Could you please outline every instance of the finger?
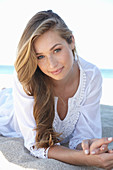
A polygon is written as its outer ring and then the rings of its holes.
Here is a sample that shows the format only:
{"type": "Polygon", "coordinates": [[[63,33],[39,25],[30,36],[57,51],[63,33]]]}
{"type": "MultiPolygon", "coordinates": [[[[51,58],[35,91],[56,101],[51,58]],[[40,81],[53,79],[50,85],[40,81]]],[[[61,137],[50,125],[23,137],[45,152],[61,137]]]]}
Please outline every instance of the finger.
{"type": "MultiPolygon", "coordinates": [[[[95,141],[91,144],[90,149],[90,153],[94,152],[96,148],[97,149],[99,148],[103,145],[107,145],[113,141],[113,138],[111,137],[107,138],[102,138],[95,141]]],[[[100,150],[99,152],[101,152],[100,150]]]]}
{"type": "Polygon", "coordinates": [[[111,143],[112,141],[113,143],[113,137],[108,137],[110,138],[102,138],[95,141],[94,141],[90,147],[90,151],[92,151],[96,149],[96,148],[100,148],[102,145],[111,143]]]}
{"type": "Polygon", "coordinates": [[[96,155],[99,154],[100,150],[100,148],[90,151],[91,156],[92,155],[96,155]]]}
{"type": "Polygon", "coordinates": [[[90,142],[90,140],[88,139],[84,140],[82,142],[82,148],[85,154],[89,154],[90,142]]]}
{"type": "Polygon", "coordinates": [[[108,144],[104,145],[106,144],[102,145],[100,148],[100,151],[103,151],[100,153],[103,153],[109,151],[108,146],[108,144]]]}
{"type": "Polygon", "coordinates": [[[108,146],[106,145],[102,145],[101,148],[98,148],[94,150],[90,151],[90,154],[95,155],[104,153],[109,151],[108,148],[108,146]]]}
{"type": "Polygon", "coordinates": [[[113,149],[112,149],[107,152],[109,153],[113,153],[113,149]]]}

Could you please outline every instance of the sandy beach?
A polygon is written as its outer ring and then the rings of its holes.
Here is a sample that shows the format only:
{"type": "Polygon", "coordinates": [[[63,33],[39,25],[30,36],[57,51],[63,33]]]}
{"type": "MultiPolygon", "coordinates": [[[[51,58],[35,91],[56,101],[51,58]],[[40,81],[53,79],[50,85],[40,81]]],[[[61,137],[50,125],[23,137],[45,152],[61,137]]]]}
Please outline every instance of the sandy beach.
{"type": "Polygon", "coordinates": [[[113,79],[105,78],[103,80],[103,88],[102,93],[101,104],[109,105],[113,106],[113,79]]]}
{"type": "Polygon", "coordinates": [[[4,88],[5,86],[7,88],[8,86],[8,88],[13,86],[13,75],[11,74],[0,74],[0,89],[4,88]]]}

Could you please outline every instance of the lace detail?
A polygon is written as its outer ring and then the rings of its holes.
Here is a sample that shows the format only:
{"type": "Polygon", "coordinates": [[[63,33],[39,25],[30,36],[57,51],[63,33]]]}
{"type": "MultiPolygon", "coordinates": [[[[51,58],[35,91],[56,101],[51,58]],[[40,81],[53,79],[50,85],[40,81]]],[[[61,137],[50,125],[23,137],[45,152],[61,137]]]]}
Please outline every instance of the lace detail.
{"type": "Polygon", "coordinates": [[[50,147],[46,148],[48,149],[43,148],[35,149],[37,148],[33,149],[33,147],[30,148],[30,153],[31,155],[36,157],[39,158],[48,158],[48,151],[50,147]]]}
{"type": "Polygon", "coordinates": [[[55,116],[53,124],[54,130],[59,133],[62,133],[61,137],[65,138],[69,136],[74,130],[76,124],[79,118],[80,108],[81,101],[82,101],[84,96],[86,83],[86,74],[81,67],[80,65],[80,83],[77,91],[73,97],[71,98],[69,98],[68,103],[68,111],[66,117],[65,116],[64,120],[61,120],[58,115],[57,110],[57,105],[58,97],[55,97],[55,116]]]}
{"type": "MultiPolygon", "coordinates": [[[[50,148],[51,147],[45,148],[41,148],[37,149],[35,146],[34,149],[32,145],[30,148],[30,153],[31,155],[36,157],[39,158],[44,158],[44,159],[48,158],[48,152],[50,148]]],[[[60,146],[60,143],[57,143],[54,145],[59,146],[60,146]]]]}

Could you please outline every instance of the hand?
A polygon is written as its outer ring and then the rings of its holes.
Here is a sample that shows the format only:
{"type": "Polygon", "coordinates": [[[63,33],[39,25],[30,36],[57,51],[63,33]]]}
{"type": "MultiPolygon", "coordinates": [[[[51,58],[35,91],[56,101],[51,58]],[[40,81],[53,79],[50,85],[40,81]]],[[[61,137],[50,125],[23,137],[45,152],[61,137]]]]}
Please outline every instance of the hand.
{"type": "Polygon", "coordinates": [[[107,152],[109,153],[113,153],[113,149],[112,149],[107,152]]]}
{"type": "Polygon", "coordinates": [[[92,155],[97,154],[105,153],[106,152],[113,153],[112,149],[111,151],[109,151],[108,146],[109,143],[113,142],[113,138],[111,137],[107,138],[95,139],[91,139],[83,140],[82,145],[83,150],[85,154],[94,154],[92,155]]]}
{"type": "Polygon", "coordinates": [[[108,170],[112,170],[113,166],[113,152],[112,154],[108,153],[101,153],[103,154],[95,155],[90,155],[86,157],[89,157],[89,161],[88,161],[90,165],[90,166],[94,166],[108,170]]]}

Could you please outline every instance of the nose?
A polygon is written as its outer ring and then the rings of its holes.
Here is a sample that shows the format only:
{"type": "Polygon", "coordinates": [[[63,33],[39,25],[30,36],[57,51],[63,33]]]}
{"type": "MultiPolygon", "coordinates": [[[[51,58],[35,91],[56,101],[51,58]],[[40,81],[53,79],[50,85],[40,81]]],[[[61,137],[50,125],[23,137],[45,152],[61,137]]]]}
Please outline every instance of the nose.
{"type": "Polygon", "coordinates": [[[48,58],[48,64],[50,69],[52,69],[56,67],[57,67],[58,61],[54,58],[56,57],[50,56],[48,58]]]}

